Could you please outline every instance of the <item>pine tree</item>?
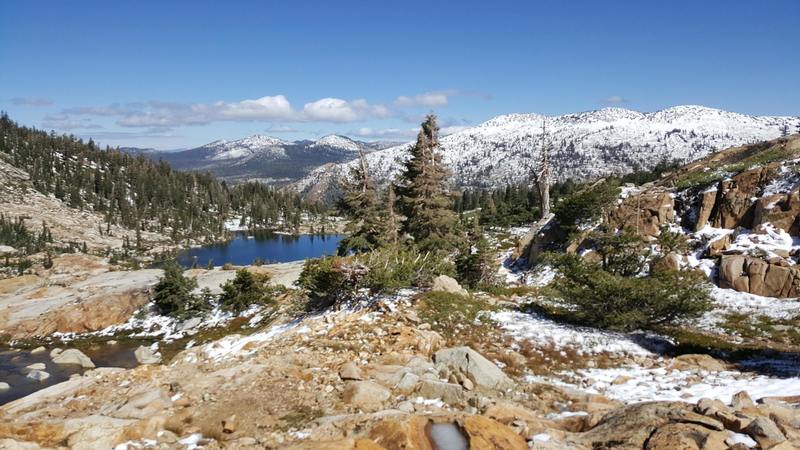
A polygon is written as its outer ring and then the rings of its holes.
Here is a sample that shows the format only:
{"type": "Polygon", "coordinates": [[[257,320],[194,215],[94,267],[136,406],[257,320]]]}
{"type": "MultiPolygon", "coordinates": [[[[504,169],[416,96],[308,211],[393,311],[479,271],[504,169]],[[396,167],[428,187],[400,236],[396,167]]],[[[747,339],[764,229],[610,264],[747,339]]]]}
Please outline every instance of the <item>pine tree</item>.
{"type": "Polygon", "coordinates": [[[406,162],[404,171],[400,178],[397,190],[400,195],[399,205],[402,213],[407,216],[402,229],[412,237],[422,250],[451,250],[457,247],[460,239],[458,232],[458,217],[452,209],[453,202],[446,183],[451,173],[441,160],[441,156],[437,151],[439,146],[438,135],[439,130],[435,115],[428,115],[419,132],[416,143],[411,149],[411,158],[406,162]]]}
{"type": "Polygon", "coordinates": [[[468,239],[464,249],[460,253],[456,261],[456,269],[460,283],[472,288],[494,284],[495,280],[495,264],[490,246],[477,220],[473,219],[468,235],[468,239]]]}
{"type": "Polygon", "coordinates": [[[781,137],[784,137],[789,135],[789,128],[788,124],[783,124],[780,128],[781,137]]]}
{"type": "Polygon", "coordinates": [[[170,262],[164,268],[164,273],[154,288],[153,302],[161,314],[176,316],[183,314],[192,305],[196,303],[196,299],[192,292],[197,286],[197,281],[192,278],[188,278],[184,276],[182,268],[176,262],[170,262]]]}
{"type": "Polygon", "coordinates": [[[350,180],[346,182],[343,188],[344,194],[340,204],[340,209],[350,220],[346,230],[348,236],[341,241],[338,251],[342,256],[352,252],[359,253],[371,251],[385,244],[384,227],[377,200],[378,196],[369,174],[369,168],[364,154],[360,153],[359,162],[351,169],[350,180]]]}
{"type": "Polygon", "coordinates": [[[387,196],[385,216],[385,222],[386,228],[385,237],[387,242],[394,245],[398,243],[398,241],[400,230],[400,226],[399,219],[395,211],[395,205],[397,201],[394,186],[390,184],[387,191],[387,196]]]}

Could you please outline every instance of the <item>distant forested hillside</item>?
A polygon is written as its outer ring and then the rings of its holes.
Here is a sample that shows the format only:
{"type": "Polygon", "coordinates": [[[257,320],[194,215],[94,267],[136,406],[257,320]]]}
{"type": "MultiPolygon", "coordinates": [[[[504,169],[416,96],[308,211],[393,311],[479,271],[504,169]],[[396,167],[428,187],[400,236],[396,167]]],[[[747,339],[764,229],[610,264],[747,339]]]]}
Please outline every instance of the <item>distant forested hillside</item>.
{"type": "Polygon", "coordinates": [[[44,194],[54,196],[73,208],[93,211],[104,215],[107,224],[114,224],[137,230],[158,232],[170,236],[176,241],[192,237],[217,238],[223,234],[225,220],[238,215],[253,216],[252,223],[262,226],[295,225],[303,212],[320,213],[319,207],[301,200],[298,195],[251,183],[230,187],[209,173],[173,171],[166,162],[154,162],[141,155],[132,155],[110,148],[101,149],[91,139],[87,142],[70,135],[59,135],[19,125],[3,113],[0,117],[0,158],[29,174],[34,188],[44,194]]]}

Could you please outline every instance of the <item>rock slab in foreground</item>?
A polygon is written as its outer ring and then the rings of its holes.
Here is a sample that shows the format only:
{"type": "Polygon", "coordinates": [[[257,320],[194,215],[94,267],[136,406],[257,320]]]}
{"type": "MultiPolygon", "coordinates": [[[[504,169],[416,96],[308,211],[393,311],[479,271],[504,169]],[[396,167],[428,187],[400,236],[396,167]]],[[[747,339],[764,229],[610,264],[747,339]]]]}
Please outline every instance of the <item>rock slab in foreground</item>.
{"type": "Polygon", "coordinates": [[[139,364],[159,364],[161,361],[161,355],[154,351],[149,347],[143,346],[139,346],[134,352],[134,356],[139,364]]]}
{"type": "Polygon", "coordinates": [[[95,368],[95,365],[89,357],[79,350],[75,349],[68,349],[53,355],[52,360],[55,364],[66,365],[78,365],[84,368],[95,368]]]}
{"type": "Polygon", "coordinates": [[[513,381],[500,369],[493,363],[474,350],[468,347],[457,347],[441,350],[435,353],[434,360],[437,365],[442,365],[447,366],[450,370],[461,373],[466,376],[478,386],[487,388],[503,390],[513,387],[513,381]]]}

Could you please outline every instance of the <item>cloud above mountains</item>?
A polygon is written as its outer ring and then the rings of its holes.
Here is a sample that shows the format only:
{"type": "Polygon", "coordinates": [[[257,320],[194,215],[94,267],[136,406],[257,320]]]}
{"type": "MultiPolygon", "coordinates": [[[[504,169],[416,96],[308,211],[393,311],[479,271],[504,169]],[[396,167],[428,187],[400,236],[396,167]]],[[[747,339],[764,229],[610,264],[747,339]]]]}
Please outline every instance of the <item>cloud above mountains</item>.
{"type": "Polygon", "coordinates": [[[446,107],[452,97],[458,95],[484,95],[451,90],[425,92],[416,96],[398,96],[391,106],[371,103],[364,99],[349,100],[335,97],[327,97],[305,103],[302,107],[295,107],[284,94],[230,102],[220,101],[209,103],[185,103],[154,101],[79,107],[63,109],[60,113],[47,116],[44,121],[44,126],[61,129],[92,128],[91,118],[113,118],[115,124],[122,127],[139,128],[193,126],[210,124],[216,122],[234,122],[313,123],[350,123],[406,116],[398,109],[446,107]]]}
{"type": "Polygon", "coordinates": [[[51,99],[43,97],[15,97],[10,99],[11,103],[16,106],[37,107],[41,107],[53,105],[54,102],[51,99]]]}
{"type": "Polygon", "coordinates": [[[489,95],[449,89],[440,91],[432,91],[410,96],[399,96],[389,105],[371,103],[364,99],[349,100],[335,97],[326,97],[305,103],[302,107],[295,107],[284,94],[230,102],[220,101],[209,103],[185,103],[154,101],[66,108],[57,113],[46,116],[42,124],[47,127],[65,130],[94,127],[92,118],[111,118],[117,126],[129,128],[171,128],[185,126],[205,125],[216,122],[330,123],[351,123],[379,119],[398,118],[402,120],[409,115],[402,110],[417,108],[442,108],[448,106],[453,96],[479,96],[487,99],[489,95]]]}

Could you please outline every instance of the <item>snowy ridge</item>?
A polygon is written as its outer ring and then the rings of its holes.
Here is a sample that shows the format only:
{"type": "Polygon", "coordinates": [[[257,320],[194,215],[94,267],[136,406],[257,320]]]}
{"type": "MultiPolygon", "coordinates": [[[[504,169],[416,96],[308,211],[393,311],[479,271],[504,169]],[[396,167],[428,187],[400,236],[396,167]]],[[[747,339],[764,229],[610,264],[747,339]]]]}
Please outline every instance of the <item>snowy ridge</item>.
{"type": "Polygon", "coordinates": [[[355,153],[359,152],[361,150],[365,150],[364,146],[347,137],[338,135],[328,135],[319,139],[312,144],[311,147],[320,147],[325,146],[339,149],[355,153]]]}
{"type": "MultiPolygon", "coordinates": [[[[611,174],[625,173],[638,168],[650,168],[663,159],[689,162],[724,148],[776,138],[781,135],[781,127],[785,125],[794,133],[800,123],[800,117],[751,116],[700,106],[689,105],[674,107],[651,113],[643,113],[620,108],[605,108],[599,110],[559,116],[544,116],[536,114],[512,114],[495,117],[477,126],[442,138],[441,147],[443,159],[453,171],[455,183],[460,186],[483,187],[496,187],[511,183],[527,182],[532,169],[539,160],[542,143],[542,123],[546,124],[546,141],[550,145],[554,176],[558,179],[588,179],[611,174]]],[[[398,173],[408,154],[410,143],[370,153],[367,158],[374,177],[385,182],[398,173]]],[[[337,179],[347,176],[351,162],[318,168],[293,186],[300,192],[318,194],[332,190],[337,179]]]]}
{"type": "Polygon", "coordinates": [[[226,160],[268,155],[277,158],[283,157],[287,156],[282,146],[288,143],[274,137],[259,135],[255,135],[243,139],[231,141],[220,140],[204,145],[200,149],[212,151],[207,159],[216,160],[226,160]]]}

